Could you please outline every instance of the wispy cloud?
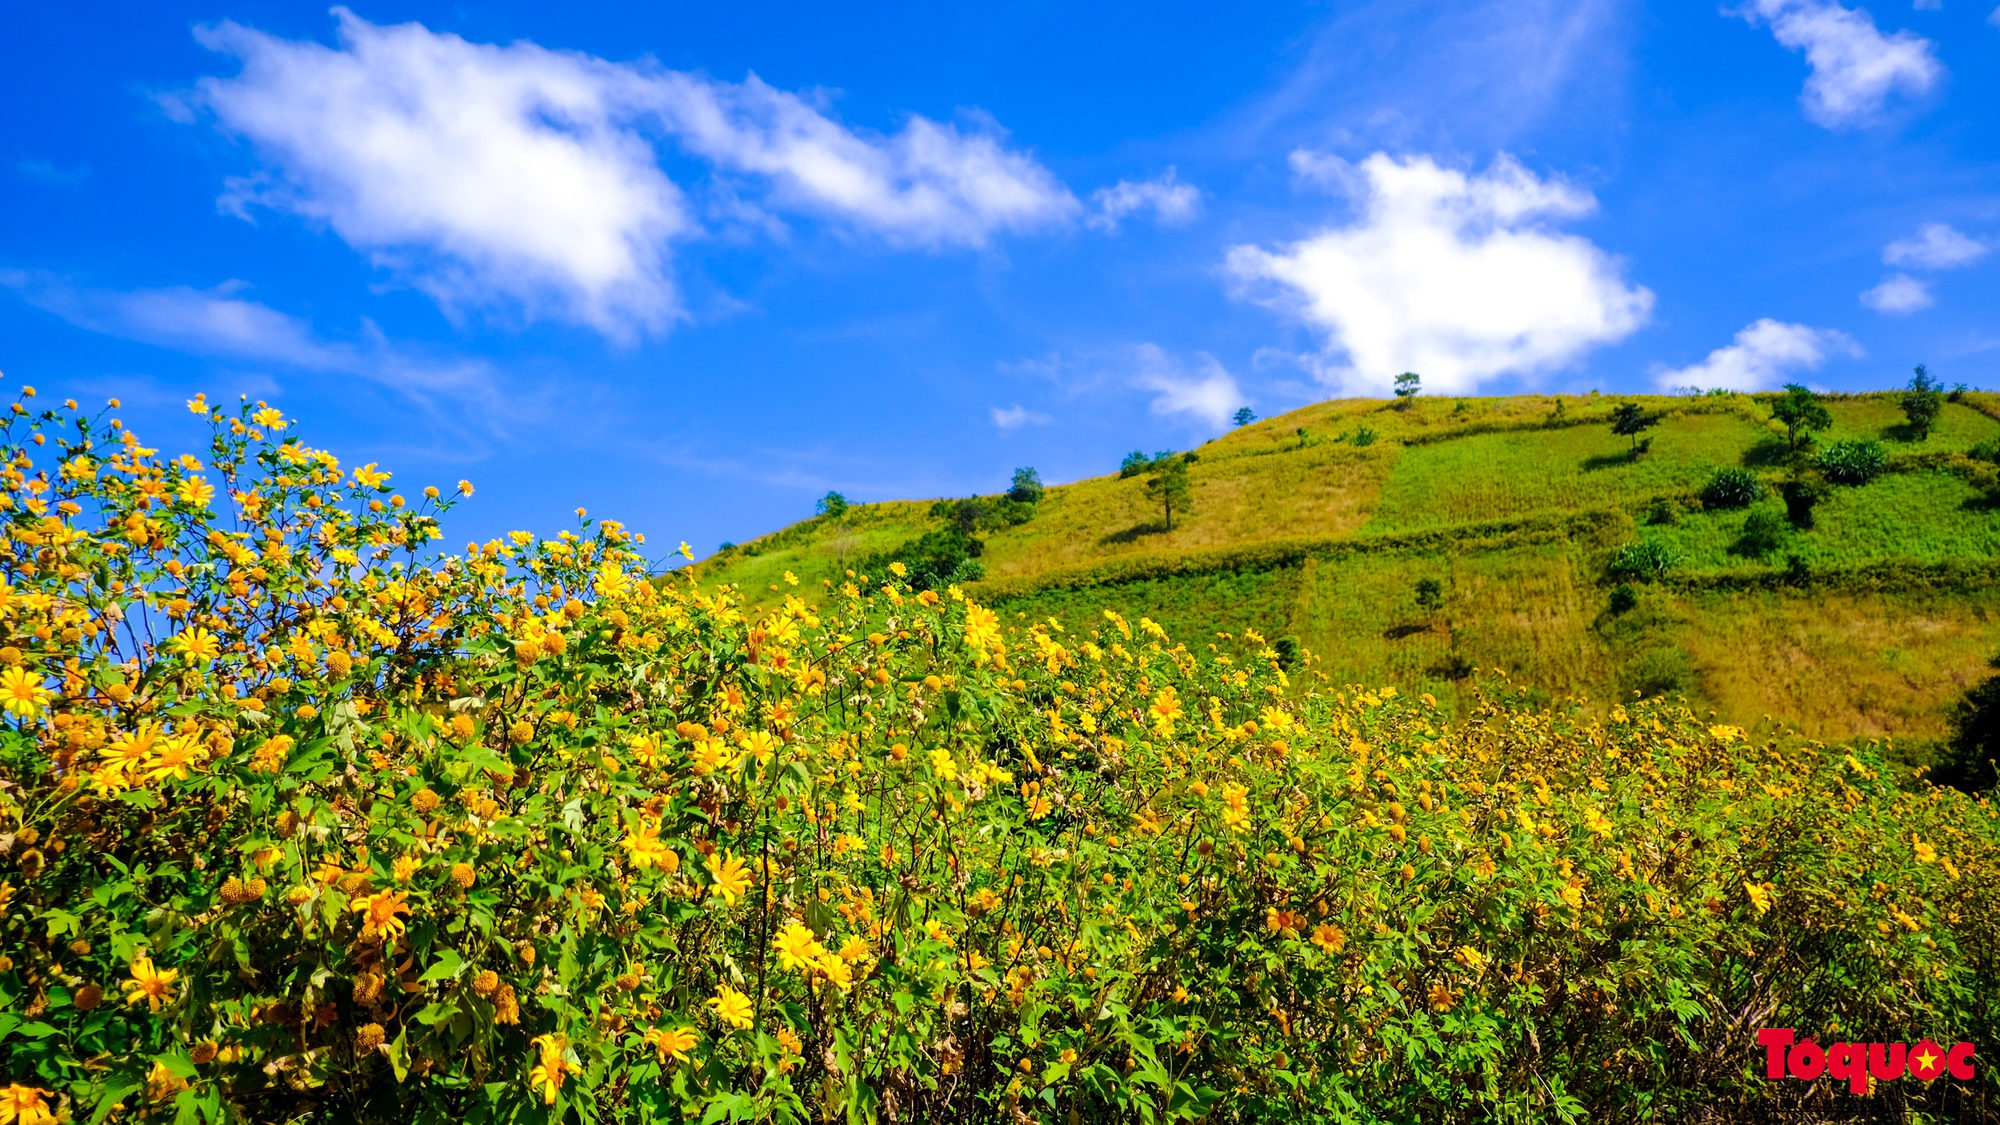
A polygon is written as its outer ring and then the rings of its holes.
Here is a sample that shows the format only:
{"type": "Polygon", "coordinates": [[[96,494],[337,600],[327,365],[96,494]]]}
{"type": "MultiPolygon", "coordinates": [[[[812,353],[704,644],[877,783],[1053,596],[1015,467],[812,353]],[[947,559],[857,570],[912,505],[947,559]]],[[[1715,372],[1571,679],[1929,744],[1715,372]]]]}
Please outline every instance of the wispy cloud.
{"type": "Polygon", "coordinates": [[[1357,165],[1304,153],[1294,161],[1301,172],[1345,188],[1359,211],[1355,220],[1278,250],[1239,245],[1229,252],[1228,267],[1243,282],[1276,284],[1271,300],[1327,333],[1322,375],[1352,393],[1382,394],[1398,372],[1415,370],[1442,393],[1467,393],[1494,376],[1539,372],[1563,366],[1593,347],[1623,339],[1646,322],[1654,299],[1648,290],[1626,284],[1615,261],[1588,240],[1553,230],[1549,221],[1580,216],[1595,208],[1592,196],[1557,179],[1540,179],[1505,155],[1480,175],[1442,167],[1428,157],[1394,158],[1378,152],[1357,165]]]}
{"type": "Polygon", "coordinates": [[[1119,181],[1115,186],[1094,192],[1091,200],[1097,205],[1097,213],[1088,220],[1091,226],[1114,231],[1124,219],[1141,211],[1151,211],[1156,220],[1167,225],[1178,225],[1192,220],[1199,210],[1201,192],[1192,185],[1178,182],[1176,169],[1170,166],[1159,178],[1144,182],[1119,181]]]}
{"type": "Polygon", "coordinates": [[[24,156],[16,159],[13,166],[16,172],[26,178],[45,183],[68,186],[81,183],[89,177],[91,169],[87,166],[65,168],[43,159],[24,156]]]}
{"type": "Polygon", "coordinates": [[[1692,388],[1749,391],[1773,387],[1794,372],[1817,370],[1834,354],[1860,355],[1860,350],[1853,340],[1840,332],[1762,318],[1738,332],[1731,344],[1715,349],[1701,363],[1657,373],[1655,382],[1664,389],[1692,388]]]}
{"type": "Polygon", "coordinates": [[[1025,425],[1047,425],[1052,419],[1045,415],[1016,404],[1006,408],[995,407],[991,409],[990,414],[993,424],[1003,432],[1010,432],[1025,425]]]}
{"type": "Polygon", "coordinates": [[[754,178],[715,186],[748,213],[777,208],[816,215],[903,247],[982,246],[999,233],[1064,222],[1081,206],[1033,157],[1010,148],[991,125],[968,130],[914,116],[893,136],[866,135],[836,123],[801,96],[771,87],[753,75],[739,83],[521,43],[478,44],[413,23],[381,27],[336,7],[339,47],[288,40],[227,21],[196,32],[204,45],[242,60],[240,75],[202,80],[193,93],[166,103],[188,121],[205,112],[222,128],[251,142],[269,168],[230,182],[222,203],[247,218],[258,208],[288,211],[319,222],[453,311],[500,302],[590,326],[616,338],[661,330],[681,313],[669,256],[670,244],[699,234],[696,208],[661,166],[660,144],[671,142],[721,175],[754,178]]]}
{"type": "Polygon", "coordinates": [[[1880,115],[1890,97],[1899,93],[1914,96],[1926,95],[1946,73],[1930,41],[1907,30],[1884,36],[1867,10],[1846,7],[1834,0],[1751,0],[1736,12],[1749,22],[1768,24],[1779,44],[1804,54],[1811,71],[1800,97],[1809,119],[1830,128],[1864,123],[1880,115]]]}
{"type": "Polygon", "coordinates": [[[1131,381],[1137,387],[1153,392],[1152,413],[1165,416],[1183,416],[1217,427],[1226,425],[1231,415],[1248,402],[1234,377],[1215,357],[1203,352],[1195,353],[1192,364],[1184,364],[1155,344],[1145,343],[1134,347],[1135,372],[1131,381]]]}
{"type": "Polygon", "coordinates": [[[1261,159],[1269,150],[1302,143],[1348,149],[1488,151],[1515,146],[1554,117],[1614,112],[1623,98],[1630,5],[1614,0],[1366,0],[1342,4],[1305,39],[1299,62],[1276,89],[1222,121],[1214,141],[1221,147],[1261,159]]]}
{"type": "Polygon", "coordinates": [[[123,291],[77,287],[56,276],[0,269],[0,285],[13,290],[27,302],[86,330],[183,352],[275,367],[292,372],[366,379],[424,404],[445,397],[486,410],[497,419],[501,401],[496,372],[485,361],[429,358],[391,341],[372,323],[364,322],[356,340],[332,340],[315,333],[309,322],[242,296],[244,287],[236,282],[208,290],[180,287],[123,291]]]}

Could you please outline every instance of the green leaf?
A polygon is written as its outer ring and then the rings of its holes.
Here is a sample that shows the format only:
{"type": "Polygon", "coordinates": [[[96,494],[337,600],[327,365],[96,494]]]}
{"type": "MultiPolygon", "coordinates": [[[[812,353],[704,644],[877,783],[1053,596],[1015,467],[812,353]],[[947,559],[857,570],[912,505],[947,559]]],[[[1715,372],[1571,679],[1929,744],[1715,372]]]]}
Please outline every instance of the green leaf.
{"type": "Polygon", "coordinates": [[[439,952],[438,960],[420,976],[418,983],[450,979],[456,979],[462,972],[465,962],[456,949],[446,948],[439,952]]]}

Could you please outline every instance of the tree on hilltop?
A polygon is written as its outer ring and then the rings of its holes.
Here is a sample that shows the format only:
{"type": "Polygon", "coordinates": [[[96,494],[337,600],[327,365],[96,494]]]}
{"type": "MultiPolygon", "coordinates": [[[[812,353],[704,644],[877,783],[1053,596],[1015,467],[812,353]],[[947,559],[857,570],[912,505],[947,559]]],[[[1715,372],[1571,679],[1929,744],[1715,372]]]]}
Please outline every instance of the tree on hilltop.
{"type": "Polygon", "coordinates": [[[1914,369],[1913,377],[1900,397],[1900,404],[1906,416],[1912,439],[1918,441],[1926,440],[1941,409],[1943,399],[1942,382],[1930,378],[1925,365],[1919,364],[1914,369]]]}
{"type": "Polygon", "coordinates": [[[1029,467],[1014,470],[1008,497],[1014,501],[1024,503],[1037,503],[1043,494],[1044,486],[1036,469],[1029,467]]]}
{"type": "Polygon", "coordinates": [[[835,491],[830,491],[817,501],[815,508],[817,515],[832,517],[836,518],[844,514],[849,507],[849,503],[842,493],[835,491]]]}
{"type": "Polygon", "coordinates": [[[1256,420],[1256,414],[1246,406],[1236,411],[1232,419],[1236,427],[1243,427],[1256,420]]]}
{"type": "Polygon", "coordinates": [[[1797,383],[1789,383],[1784,386],[1784,393],[1772,405],[1772,418],[1787,427],[1789,449],[1793,452],[1797,452],[1802,436],[1810,441],[1810,433],[1829,429],[1833,423],[1830,414],[1820,397],[1809,389],[1797,383]]]}
{"type": "Polygon", "coordinates": [[[1404,372],[1395,378],[1394,394],[1399,401],[1398,409],[1406,409],[1421,390],[1421,376],[1413,372],[1404,372]]]}

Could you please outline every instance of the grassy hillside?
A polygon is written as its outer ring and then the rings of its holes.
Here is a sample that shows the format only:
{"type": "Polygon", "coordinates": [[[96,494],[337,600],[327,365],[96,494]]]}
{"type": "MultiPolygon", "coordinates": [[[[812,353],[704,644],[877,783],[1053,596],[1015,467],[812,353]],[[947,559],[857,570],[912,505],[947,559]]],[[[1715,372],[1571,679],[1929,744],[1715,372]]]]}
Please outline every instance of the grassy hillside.
{"type": "MultiPolygon", "coordinates": [[[[1268,638],[1297,637],[1336,682],[1393,682],[1457,702],[1470,668],[1495,669],[1554,696],[1678,693],[1738,724],[1782,715],[1816,737],[1933,737],[1943,729],[1942,706],[1980,676],[2000,636],[2000,513],[1972,483],[1967,450],[2000,439],[2000,398],[1974,392],[1947,404],[1928,440],[1908,442],[1894,395],[1829,398],[1834,425],[1816,440],[1878,439],[1890,453],[1888,471],[1865,485],[1832,488],[1808,530],[1786,530],[1775,549],[1756,553],[1744,545],[1745,523],[1759,510],[1784,512],[1775,489],[1788,474],[1784,430],[1771,421],[1768,395],[1639,398],[1662,418],[1639,457],[1608,426],[1617,399],[1592,395],[1420,400],[1404,411],[1376,400],[1329,401],[1242,428],[1201,446],[1191,472],[1192,506],[1168,532],[1141,479],[1109,475],[1049,488],[1027,522],[987,532],[977,595],[1014,615],[1082,620],[1106,608],[1154,617],[1180,636],[1256,630],[1268,638]],[[1636,605],[1616,609],[1607,566],[1621,546],[1644,539],[1663,544],[1675,564],[1656,581],[1635,583],[1636,605]],[[1765,497],[1748,508],[1709,509],[1699,493],[1720,467],[1744,468],[1766,482],[1765,497]],[[1442,586],[1442,606],[1421,609],[1413,590],[1426,577],[1442,586]]],[[[850,563],[946,525],[928,501],[873,504],[802,522],[704,562],[704,581],[738,584],[756,603],[792,574],[803,581],[842,580],[850,563]]]]}

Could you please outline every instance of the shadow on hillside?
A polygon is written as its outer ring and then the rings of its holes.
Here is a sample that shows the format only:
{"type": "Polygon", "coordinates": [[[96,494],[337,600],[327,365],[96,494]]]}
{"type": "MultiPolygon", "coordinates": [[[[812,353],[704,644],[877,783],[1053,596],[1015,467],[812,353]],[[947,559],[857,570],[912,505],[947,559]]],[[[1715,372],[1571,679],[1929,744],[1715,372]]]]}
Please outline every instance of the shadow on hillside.
{"type": "Polygon", "coordinates": [[[1790,448],[1785,441],[1773,437],[1758,442],[1743,453],[1741,463],[1746,467],[1757,468],[1781,466],[1789,460],[1790,448]]]}
{"type": "Polygon", "coordinates": [[[1915,443],[1921,440],[1917,428],[1908,422],[1887,426],[1880,432],[1883,439],[1900,443],[1915,443]]]}
{"type": "Polygon", "coordinates": [[[1168,529],[1163,523],[1151,522],[1136,525],[1130,528],[1101,537],[1098,541],[1100,545],[1129,544],[1149,535],[1166,533],[1168,529]]]}
{"type": "Polygon", "coordinates": [[[1638,453],[1630,449],[1588,457],[1581,462],[1581,467],[1586,471],[1596,471],[1634,463],[1637,459],[1638,453]]]}
{"type": "Polygon", "coordinates": [[[1432,631],[1433,626],[1427,623],[1405,623],[1390,627],[1383,632],[1383,638],[1391,640],[1399,640],[1409,636],[1432,631]]]}

